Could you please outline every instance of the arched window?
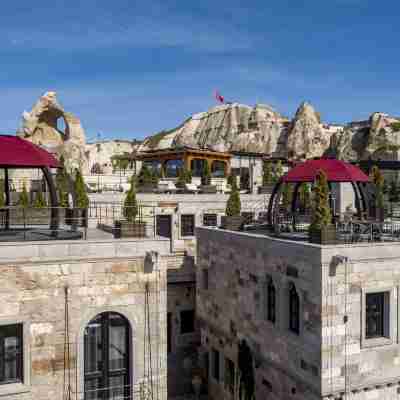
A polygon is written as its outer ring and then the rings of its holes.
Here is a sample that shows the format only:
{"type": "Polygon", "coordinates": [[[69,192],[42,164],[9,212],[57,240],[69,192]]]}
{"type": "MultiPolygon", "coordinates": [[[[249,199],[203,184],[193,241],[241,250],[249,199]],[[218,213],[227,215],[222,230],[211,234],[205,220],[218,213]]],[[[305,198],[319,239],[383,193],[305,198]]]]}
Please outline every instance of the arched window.
{"type": "Polygon", "coordinates": [[[290,284],[289,293],[289,329],[293,332],[297,334],[299,334],[300,330],[300,303],[299,296],[293,283],[290,284]]]}
{"type": "Polygon", "coordinates": [[[115,400],[130,399],[131,395],[130,384],[131,380],[130,365],[130,326],[128,321],[124,317],[119,314],[110,312],[100,314],[90,321],[85,329],[84,336],[84,400],[106,400],[111,399],[115,400]]]}
{"type": "Polygon", "coordinates": [[[276,321],[276,290],[274,285],[272,279],[270,279],[267,286],[267,320],[273,323],[277,322],[276,321]]]}

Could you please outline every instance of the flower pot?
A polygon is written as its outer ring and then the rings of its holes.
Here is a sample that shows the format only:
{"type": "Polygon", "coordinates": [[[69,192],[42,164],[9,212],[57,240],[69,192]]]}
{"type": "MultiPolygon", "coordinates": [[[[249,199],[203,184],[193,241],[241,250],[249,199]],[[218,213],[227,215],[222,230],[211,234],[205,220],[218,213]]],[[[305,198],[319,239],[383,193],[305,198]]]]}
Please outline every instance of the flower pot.
{"type": "Polygon", "coordinates": [[[330,225],[320,229],[314,228],[310,229],[309,232],[309,242],[312,243],[325,245],[332,244],[336,244],[337,242],[337,236],[336,229],[334,225],[330,225]]]}
{"type": "Polygon", "coordinates": [[[239,231],[241,230],[244,223],[244,217],[242,216],[222,216],[221,219],[221,228],[223,229],[235,231],[239,231]]]}
{"type": "Polygon", "coordinates": [[[115,221],[114,226],[114,238],[134,237],[141,238],[146,237],[146,223],[137,221],[133,222],[125,221],[115,221]]]}

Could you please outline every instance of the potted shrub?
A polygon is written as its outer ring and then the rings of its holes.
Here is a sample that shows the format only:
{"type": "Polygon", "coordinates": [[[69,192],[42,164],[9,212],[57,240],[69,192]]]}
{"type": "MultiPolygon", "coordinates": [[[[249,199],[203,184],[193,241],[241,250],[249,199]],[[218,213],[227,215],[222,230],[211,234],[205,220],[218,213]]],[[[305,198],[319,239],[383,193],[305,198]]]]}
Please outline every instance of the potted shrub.
{"type": "Polygon", "coordinates": [[[278,160],[274,168],[273,180],[275,183],[279,181],[283,174],[283,168],[281,160],[278,160]]]}
{"type": "Polygon", "coordinates": [[[312,222],[309,228],[309,240],[311,243],[324,244],[336,244],[336,231],[335,227],[332,223],[332,219],[331,210],[329,204],[329,189],[326,175],[321,169],[317,175],[315,185],[313,189],[313,209],[312,222]]]}
{"type": "Polygon", "coordinates": [[[89,199],[86,190],[86,186],[83,179],[82,175],[79,169],[75,169],[75,173],[74,190],[75,194],[74,217],[75,221],[72,222],[82,227],[88,227],[88,215],[89,199]]]}
{"type": "Polygon", "coordinates": [[[5,184],[4,180],[0,179],[0,208],[5,207],[5,184]]]}
{"type": "Polygon", "coordinates": [[[382,222],[384,221],[384,187],[385,181],[383,175],[377,166],[372,167],[372,180],[375,186],[375,218],[382,222]]]}
{"type": "Polygon", "coordinates": [[[70,187],[69,182],[70,182],[70,178],[64,166],[64,157],[61,155],[60,160],[61,168],[57,169],[55,180],[58,200],[59,212],[59,217],[62,221],[65,217],[65,223],[70,225],[72,220],[72,209],[69,208],[68,199],[68,195],[70,191],[70,187]]]}
{"type": "Polygon", "coordinates": [[[138,214],[138,206],[136,196],[135,180],[133,176],[130,181],[130,188],[127,193],[124,202],[123,214],[126,220],[115,221],[114,226],[114,237],[118,238],[125,237],[145,237],[146,233],[146,222],[137,221],[136,218],[138,214]]]}
{"type": "Polygon", "coordinates": [[[229,198],[227,202],[225,215],[221,219],[221,228],[236,231],[240,230],[242,228],[244,220],[241,214],[241,204],[239,191],[235,182],[233,180],[232,185],[232,190],[230,194],[229,198]]]}
{"type": "Polygon", "coordinates": [[[146,164],[143,164],[143,165],[138,176],[138,188],[140,192],[147,193],[153,193],[157,186],[158,182],[158,180],[153,172],[148,168],[146,164]]]}
{"type": "Polygon", "coordinates": [[[300,185],[299,190],[299,205],[300,211],[304,213],[307,209],[309,206],[311,200],[311,196],[310,189],[308,183],[305,182],[300,185]]]}
{"type": "Polygon", "coordinates": [[[202,173],[200,190],[204,193],[216,193],[216,187],[215,185],[211,185],[211,173],[208,161],[204,160],[203,170],[202,173]]]}
{"type": "Polygon", "coordinates": [[[36,194],[35,199],[33,203],[33,208],[30,209],[29,214],[29,222],[33,224],[48,224],[50,219],[50,210],[48,206],[42,191],[38,191],[36,194]]]}
{"type": "Polygon", "coordinates": [[[177,187],[183,190],[185,189],[185,185],[188,184],[190,184],[192,181],[192,176],[191,171],[183,167],[184,168],[180,168],[178,172],[178,178],[176,184],[177,187]]]}
{"type": "Polygon", "coordinates": [[[273,177],[272,169],[272,165],[270,161],[265,161],[263,162],[262,181],[262,186],[260,186],[259,191],[260,194],[271,194],[275,185],[273,177]]]}

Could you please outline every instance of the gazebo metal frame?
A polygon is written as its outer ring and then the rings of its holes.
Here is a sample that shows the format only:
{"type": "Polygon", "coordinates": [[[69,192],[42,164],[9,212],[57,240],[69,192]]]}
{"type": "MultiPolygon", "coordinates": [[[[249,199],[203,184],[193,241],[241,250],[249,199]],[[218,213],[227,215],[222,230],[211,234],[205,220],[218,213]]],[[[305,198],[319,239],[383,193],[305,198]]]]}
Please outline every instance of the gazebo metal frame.
{"type": "Polygon", "coordinates": [[[6,211],[5,228],[10,230],[10,216],[9,209],[11,205],[10,186],[9,169],[37,169],[41,170],[49,189],[51,207],[50,230],[57,230],[59,227],[59,219],[58,208],[59,204],[55,185],[51,173],[51,168],[60,168],[59,162],[49,153],[35,144],[18,137],[10,135],[0,135],[0,169],[4,169],[4,186],[6,211]],[[17,153],[14,160],[13,159],[13,154],[17,153]]]}
{"type": "Polygon", "coordinates": [[[291,206],[291,212],[294,217],[292,222],[295,226],[295,212],[298,199],[299,188],[304,183],[314,183],[317,173],[321,170],[326,172],[330,194],[332,191],[332,182],[351,183],[355,196],[355,203],[359,219],[365,214],[369,216],[369,196],[367,186],[370,180],[368,176],[357,167],[348,163],[334,159],[319,159],[317,160],[310,160],[298,165],[291,170],[278,181],[273,190],[268,205],[267,220],[268,224],[271,228],[275,226],[284,184],[294,184],[294,188],[291,206]]]}

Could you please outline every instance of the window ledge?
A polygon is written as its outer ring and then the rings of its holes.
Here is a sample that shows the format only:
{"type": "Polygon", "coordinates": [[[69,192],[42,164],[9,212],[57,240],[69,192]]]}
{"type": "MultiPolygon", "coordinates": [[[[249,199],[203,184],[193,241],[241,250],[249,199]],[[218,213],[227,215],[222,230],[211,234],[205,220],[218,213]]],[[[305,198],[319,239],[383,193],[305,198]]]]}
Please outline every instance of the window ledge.
{"type": "Polygon", "coordinates": [[[4,396],[7,396],[21,394],[30,392],[30,386],[26,385],[22,383],[11,383],[9,384],[4,384],[0,385],[0,398],[4,396]]]}
{"type": "Polygon", "coordinates": [[[394,343],[393,342],[392,338],[384,337],[380,337],[378,338],[364,339],[361,345],[362,350],[363,349],[366,348],[370,348],[384,346],[392,345],[394,343]]]}

